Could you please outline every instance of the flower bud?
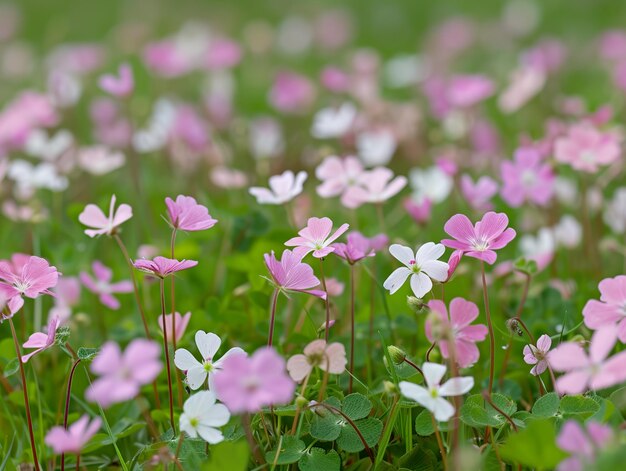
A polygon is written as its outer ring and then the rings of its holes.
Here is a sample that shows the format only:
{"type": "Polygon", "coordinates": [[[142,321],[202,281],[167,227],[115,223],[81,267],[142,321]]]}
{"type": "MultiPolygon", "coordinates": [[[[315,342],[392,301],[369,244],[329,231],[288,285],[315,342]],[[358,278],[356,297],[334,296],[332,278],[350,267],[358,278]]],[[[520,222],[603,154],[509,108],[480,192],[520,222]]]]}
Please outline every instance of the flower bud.
{"type": "Polygon", "coordinates": [[[517,319],[513,318],[512,319],[508,319],[506,322],[506,326],[509,332],[513,335],[517,334],[519,337],[523,336],[523,332],[521,328],[520,327],[519,322],[517,319]]]}
{"type": "Polygon", "coordinates": [[[394,364],[399,365],[404,362],[404,361],[406,357],[406,353],[402,350],[399,348],[392,345],[391,345],[387,347],[388,352],[391,359],[394,364]]]}
{"type": "Polygon", "coordinates": [[[410,309],[416,314],[420,314],[423,313],[426,308],[426,304],[423,301],[423,300],[414,296],[407,296],[407,304],[410,309]]]}
{"type": "Polygon", "coordinates": [[[303,396],[299,394],[295,401],[296,407],[300,409],[305,407],[309,404],[309,400],[303,396]]]}
{"type": "Polygon", "coordinates": [[[391,395],[395,395],[399,394],[399,390],[397,386],[392,382],[388,381],[383,381],[383,386],[385,394],[391,395]]]}

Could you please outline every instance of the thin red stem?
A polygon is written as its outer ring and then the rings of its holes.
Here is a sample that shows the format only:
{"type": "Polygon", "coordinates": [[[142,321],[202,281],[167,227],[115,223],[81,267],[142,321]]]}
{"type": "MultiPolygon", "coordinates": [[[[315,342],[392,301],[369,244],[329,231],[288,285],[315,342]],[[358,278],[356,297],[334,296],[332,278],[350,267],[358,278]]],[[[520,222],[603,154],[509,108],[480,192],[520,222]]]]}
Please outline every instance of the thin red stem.
{"type": "Polygon", "coordinates": [[[350,265],[350,312],[351,328],[350,351],[349,379],[349,393],[352,393],[353,387],[354,361],[355,328],[355,280],[354,265],[350,265]]]}
{"type": "MultiPolygon", "coordinates": [[[[71,392],[72,383],[74,374],[77,367],[81,361],[78,357],[74,362],[71,369],[69,374],[66,395],[64,414],[64,419],[63,426],[67,431],[68,425],[68,420],[70,404],[71,392]]],[[[64,471],[65,467],[65,454],[61,454],[61,471],[64,471]]]]}
{"type": "Polygon", "coordinates": [[[277,302],[279,291],[276,287],[273,292],[271,304],[270,321],[269,331],[268,338],[268,346],[272,346],[273,342],[273,338],[275,326],[275,318],[276,314],[277,302]]]}
{"type": "Polygon", "coordinates": [[[485,310],[489,333],[490,353],[490,367],[488,389],[489,396],[491,396],[493,387],[495,360],[495,336],[491,317],[487,287],[485,269],[484,262],[481,260],[481,270],[483,289],[483,294],[485,310]]]}
{"type": "MultiPolygon", "coordinates": [[[[167,324],[164,320],[163,325],[163,343],[165,355],[167,377],[168,383],[169,407],[170,417],[170,421],[174,434],[176,434],[176,429],[174,420],[173,403],[173,398],[169,352],[167,336],[167,324]]],[[[160,278],[160,286],[161,308],[163,318],[165,321],[165,304],[164,283],[164,279],[160,278]]]]}

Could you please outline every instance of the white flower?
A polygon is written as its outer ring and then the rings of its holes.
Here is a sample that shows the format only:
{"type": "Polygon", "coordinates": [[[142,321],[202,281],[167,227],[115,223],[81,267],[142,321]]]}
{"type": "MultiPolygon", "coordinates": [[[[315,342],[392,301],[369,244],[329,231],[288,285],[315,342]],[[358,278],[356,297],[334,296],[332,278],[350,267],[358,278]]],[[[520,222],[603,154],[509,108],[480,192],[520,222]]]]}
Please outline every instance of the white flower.
{"type": "Polygon", "coordinates": [[[616,190],[611,201],[607,205],[603,215],[604,222],[616,233],[623,234],[626,230],[626,187],[623,187],[616,190]]]}
{"type": "Polygon", "coordinates": [[[426,382],[427,388],[405,381],[400,382],[399,385],[402,395],[417,402],[432,413],[437,421],[444,422],[448,421],[454,414],[455,408],[451,403],[443,398],[449,396],[457,396],[462,395],[470,391],[474,385],[474,381],[473,377],[458,377],[452,378],[442,385],[440,383],[446,371],[446,366],[427,362],[423,364],[422,369],[426,382]]]}
{"type": "Polygon", "coordinates": [[[103,175],[111,172],[123,166],[125,162],[125,157],[123,153],[118,151],[112,151],[106,147],[101,145],[82,147],[78,152],[78,162],[81,168],[91,174],[96,175],[103,175]]]}
{"type": "Polygon", "coordinates": [[[171,101],[164,99],[160,99],[154,104],[153,112],[146,127],[135,132],[132,138],[132,147],[139,153],[150,153],[162,149],[166,144],[169,138],[171,130],[174,124],[176,115],[176,110],[174,105],[171,101]]]}
{"type": "Polygon", "coordinates": [[[359,134],[356,139],[356,144],[358,156],[364,164],[369,167],[378,166],[384,166],[389,163],[396,149],[397,145],[396,139],[391,131],[384,129],[363,132],[359,134]]]}
{"type": "Polygon", "coordinates": [[[254,196],[259,204],[272,204],[279,205],[290,201],[302,192],[304,183],[308,176],[306,172],[300,171],[296,176],[292,171],[288,170],[279,175],[275,175],[269,178],[269,189],[261,187],[251,187],[248,192],[254,196]]]}
{"type": "Polygon", "coordinates": [[[410,184],[414,192],[413,197],[416,202],[420,203],[427,199],[434,204],[444,201],[450,193],[453,187],[453,179],[437,166],[433,166],[426,169],[412,169],[409,175],[410,184]]]}
{"type": "Polygon", "coordinates": [[[437,260],[443,255],[445,248],[442,244],[436,244],[433,242],[428,242],[420,247],[415,254],[409,247],[403,246],[398,244],[394,244],[389,247],[389,251],[394,257],[406,266],[398,268],[384,281],[383,287],[388,290],[393,294],[401,287],[409,276],[411,288],[417,298],[421,298],[431,291],[433,285],[431,279],[442,282],[447,279],[449,266],[446,262],[437,260]]]}
{"type": "Polygon", "coordinates": [[[64,191],[68,186],[68,179],[64,176],[60,175],[52,164],[45,162],[35,166],[24,160],[19,159],[12,162],[9,167],[7,174],[8,178],[16,182],[18,191],[23,197],[27,197],[32,194],[35,189],[48,189],[55,192],[64,191]]]}
{"type": "Polygon", "coordinates": [[[541,228],[535,236],[528,234],[522,236],[519,243],[521,251],[524,257],[534,257],[549,254],[553,254],[555,250],[555,239],[552,230],[545,228],[541,228]]]}
{"type": "Polygon", "coordinates": [[[49,162],[56,161],[62,155],[70,149],[74,140],[72,134],[66,130],[60,130],[53,136],[49,137],[44,130],[38,129],[30,133],[25,144],[25,150],[27,154],[49,162]]]}
{"type": "Polygon", "coordinates": [[[576,205],[578,198],[578,191],[575,180],[565,177],[561,176],[557,176],[554,182],[554,188],[556,199],[561,203],[568,206],[572,206],[576,205]]]}
{"type": "Polygon", "coordinates": [[[224,404],[216,403],[216,397],[214,393],[209,391],[201,391],[189,397],[185,402],[183,408],[183,412],[180,417],[180,430],[186,433],[192,438],[197,438],[198,436],[210,444],[216,444],[221,442],[224,438],[222,432],[217,428],[227,424],[230,418],[230,413],[224,404]]]}
{"type": "Polygon", "coordinates": [[[564,215],[560,220],[558,224],[554,226],[552,230],[556,244],[562,246],[569,248],[574,248],[580,244],[582,237],[582,229],[581,225],[577,219],[570,215],[564,215]]]}
{"type": "Polygon", "coordinates": [[[204,384],[208,375],[209,389],[213,389],[213,378],[216,371],[221,369],[224,359],[234,353],[246,353],[239,347],[232,348],[225,353],[217,362],[214,357],[221,345],[221,340],[216,334],[200,330],[196,332],[195,339],[196,345],[202,356],[202,362],[198,361],[188,350],[182,348],[175,350],[174,362],[177,368],[186,372],[186,379],[187,383],[191,389],[195,390],[199,388],[204,384]]]}
{"type": "Polygon", "coordinates": [[[249,143],[251,151],[255,159],[273,158],[279,155],[284,151],[285,144],[282,130],[279,123],[274,119],[270,117],[260,117],[251,122],[249,132],[249,143]]]}
{"type": "Polygon", "coordinates": [[[414,85],[422,81],[429,70],[422,57],[412,54],[395,55],[385,63],[384,70],[384,76],[386,84],[392,88],[400,88],[414,85]]]}
{"type": "Polygon", "coordinates": [[[345,103],[337,108],[325,108],[316,113],[314,117],[311,133],[315,138],[322,139],[341,137],[349,131],[357,115],[357,111],[354,105],[350,103],[345,103]]]}

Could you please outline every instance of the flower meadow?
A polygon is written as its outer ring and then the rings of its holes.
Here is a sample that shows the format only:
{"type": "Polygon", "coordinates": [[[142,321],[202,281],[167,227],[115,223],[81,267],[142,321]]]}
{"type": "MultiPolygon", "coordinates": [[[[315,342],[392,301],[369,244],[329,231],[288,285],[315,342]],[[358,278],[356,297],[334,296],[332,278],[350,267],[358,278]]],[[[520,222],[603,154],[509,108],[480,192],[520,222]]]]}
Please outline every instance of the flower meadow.
{"type": "Polygon", "coordinates": [[[558,8],[532,1],[423,2],[179,2],[122,2],[26,2],[0,5],[0,470],[266,470],[333,471],[616,470],[626,461],[626,167],[625,152],[626,32],[609,11],[626,9],[620,2],[576,3],[558,8]]]}

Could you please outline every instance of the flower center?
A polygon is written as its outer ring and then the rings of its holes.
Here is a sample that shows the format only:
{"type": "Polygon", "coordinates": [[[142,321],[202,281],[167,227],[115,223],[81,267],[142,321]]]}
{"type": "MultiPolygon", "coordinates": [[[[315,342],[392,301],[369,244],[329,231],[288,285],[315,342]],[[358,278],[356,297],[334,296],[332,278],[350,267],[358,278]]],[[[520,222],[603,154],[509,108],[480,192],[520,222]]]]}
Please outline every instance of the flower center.
{"type": "Polygon", "coordinates": [[[483,238],[475,240],[472,243],[472,247],[473,247],[475,251],[481,251],[479,252],[486,251],[489,247],[489,242],[483,238]]]}
{"type": "Polygon", "coordinates": [[[211,360],[206,359],[203,363],[204,370],[208,373],[213,371],[214,370],[214,366],[211,361],[211,360]]]}
{"type": "Polygon", "coordinates": [[[583,162],[588,163],[594,163],[596,159],[595,157],[595,153],[593,151],[585,150],[580,153],[580,158],[583,162]]]}
{"type": "Polygon", "coordinates": [[[522,185],[527,188],[531,187],[535,184],[536,180],[536,176],[534,172],[530,170],[526,170],[522,172],[521,179],[522,185]]]}
{"type": "Polygon", "coordinates": [[[416,274],[420,272],[421,271],[421,267],[418,266],[416,262],[417,261],[413,259],[409,261],[410,268],[412,272],[416,274]]]}
{"type": "Polygon", "coordinates": [[[429,392],[430,392],[431,399],[432,398],[437,398],[439,397],[439,393],[437,388],[431,388],[429,392]]]}
{"type": "Polygon", "coordinates": [[[14,285],[16,289],[22,293],[23,293],[30,288],[31,284],[27,282],[23,281],[16,281],[14,285]]]}
{"type": "Polygon", "coordinates": [[[248,377],[243,379],[242,384],[243,388],[249,393],[253,393],[254,392],[259,388],[260,384],[259,380],[255,377],[248,377]]]}
{"type": "Polygon", "coordinates": [[[189,422],[190,422],[190,424],[193,428],[197,428],[197,427],[199,424],[199,419],[194,417],[195,418],[191,418],[189,422]]]}

